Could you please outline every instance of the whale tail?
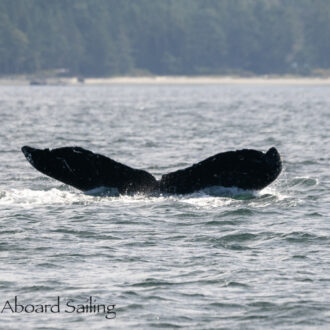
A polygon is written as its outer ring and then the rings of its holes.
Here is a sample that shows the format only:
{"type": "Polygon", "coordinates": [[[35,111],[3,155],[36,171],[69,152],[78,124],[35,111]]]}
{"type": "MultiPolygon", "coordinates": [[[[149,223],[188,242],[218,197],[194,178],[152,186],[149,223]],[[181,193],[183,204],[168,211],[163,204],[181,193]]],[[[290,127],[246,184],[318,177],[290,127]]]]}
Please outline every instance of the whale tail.
{"type": "Polygon", "coordinates": [[[224,152],[217,154],[187,168],[163,175],[159,182],[149,173],[143,170],[135,169],[122,164],[102,155],[91,152],[80,147],[68,147],[53,149],[37,149],[25,146],[21,149],[30,164],[41,172],[49,176],[83,191],[87,191],[102,187],[113,189],[117,189],[119,194],[150,193],[156,192],[182,194],[189,193],[212,186],[235,187],[251,190],[261,190],[276,179],[281,172],[282,164],[278,151],[274,148],[270,148],[266,153],[250,149],[224,152]]]}
{"type": "Polygon", "coordinates": [[[120,194],[130,194],[140,192],[148,192],[154,190],[158,185],[156,179],[146,171],[132,168],[122,164],[102,155],[94,153],[80,147],[66,147],[54,149],[37,149],[27,146],[23,146],[22,151],[31,165],[41,172],[64,183],[83,191],[91,190],[100,187],[106,187],[110,189],[116,188],[120,194]]]}
{"type": "Polygon", "coordinates": [[[176,171],[162,176],[160,183],[160,189],[164,192],[181,194],[190,193],[211,186],[236,187],[251,190],[259,190],[264,188],[276,179],[280,173],[282,168],[282,164],[280,156],[275,147],[269,149],[266,153],[250,149],[246,149],[234,151],[230,151],[217,154],[187,168],[176,171]]]}

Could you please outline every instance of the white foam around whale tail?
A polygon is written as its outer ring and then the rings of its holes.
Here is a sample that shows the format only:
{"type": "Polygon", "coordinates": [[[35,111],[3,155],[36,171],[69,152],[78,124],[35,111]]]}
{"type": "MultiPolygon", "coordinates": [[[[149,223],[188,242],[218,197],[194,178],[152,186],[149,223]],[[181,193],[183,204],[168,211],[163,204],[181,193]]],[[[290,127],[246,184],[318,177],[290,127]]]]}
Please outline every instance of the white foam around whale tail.
{"type": "Polygon", "coordinates": [[[85,191],[84,192],[85,195],[96,196],[104,196],[115,197],[119,196],[119,192],[117,188],[115,187],[109,187],[101,186],[99,187],[98,187],[85,191]]]}
{"type": "Polygon", "coordinates": [[[236,187],[231,187],[215,186],[211,186],[200,190],[200,193],[204,193],[204,194],[216,197],[218,196],[221,197],[242,196],[248,196],[252,197],[256,196],[257,192],[256,190],[248,190],[236,187]]]}

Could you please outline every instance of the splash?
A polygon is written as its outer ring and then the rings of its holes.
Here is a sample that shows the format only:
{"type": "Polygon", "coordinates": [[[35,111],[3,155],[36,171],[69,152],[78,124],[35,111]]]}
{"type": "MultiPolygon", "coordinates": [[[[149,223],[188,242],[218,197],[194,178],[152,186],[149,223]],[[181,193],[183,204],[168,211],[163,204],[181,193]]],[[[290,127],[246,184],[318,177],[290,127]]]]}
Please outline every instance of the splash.
{"type": "Polygon", "coordinates": [[[156,203],[157,204],[165,202],[189,204],[204,208],[209,208],[225,206],[237,203],[246,202],[255,203],[259,206],[265,203],[269,204],[277,200],[284,200],[290,196],[283,193],[280,186],[273,185],[266,188],[261,191],[244,190],[239,188],[233,187],[228,188],[220,186],[212,186],[191,194],[183,195],[168,195],[164,194],[154,195],[139,194],[129,195],[119,195],[118,190],[105,187],[101,187],[88,191],[84,193],[73,189],[69,190],[54,188],[48,190],[16,189],[4,190],[0,191],[0,205],[19,205],[23,207],[31,207],[45,205],[72,205],[76,204],[87,205],[98,203],[103,205],[130,204],[142,204],[147,205],[156,203]]]}
{"type": "Polygon", "coordinates": [[[13,189],[5,191],[0,191],[0,205],[13,205],[18,204],[24,207],[34,206],[39,205],[70,204],[86,202],[88,201],[88,196],[69,191],[64,191],[54,188],[48,190],[42,190],[20,189],[13,189]]]}

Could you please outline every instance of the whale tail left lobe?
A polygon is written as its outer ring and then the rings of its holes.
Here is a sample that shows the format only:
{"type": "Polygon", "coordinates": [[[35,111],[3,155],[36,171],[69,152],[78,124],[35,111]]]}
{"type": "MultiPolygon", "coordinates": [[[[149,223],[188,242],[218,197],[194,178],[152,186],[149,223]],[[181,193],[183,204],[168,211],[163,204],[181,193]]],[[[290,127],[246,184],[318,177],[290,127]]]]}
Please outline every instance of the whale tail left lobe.
{"type": "Polygon", "coordinates": [[[143,170],[135,169],[122,164],[100,154],[97,154],[80,147],[66,147],[54,149],[38,149],[27,146],[23,146],[22,151],[31,165],[41,172],[64,183],[83,191],[88,191],[100,187],[116,188],[120,194],[128,194],[140,192],[150,192],[157,188],[158,184],[155,178],[149,173],[143,170]]]}

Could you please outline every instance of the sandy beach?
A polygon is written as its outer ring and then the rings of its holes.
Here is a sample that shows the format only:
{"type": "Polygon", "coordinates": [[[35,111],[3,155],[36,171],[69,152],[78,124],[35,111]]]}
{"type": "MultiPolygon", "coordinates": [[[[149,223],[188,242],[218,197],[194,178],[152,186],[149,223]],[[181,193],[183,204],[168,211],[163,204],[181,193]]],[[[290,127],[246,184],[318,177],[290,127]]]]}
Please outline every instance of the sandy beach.
{"type": "MultiPolygon", "coordinates": [[[[129,77],[124,76],[120,77],[98,78],[86,78],[83,84],[79,82],[76,77],[68,78],[48,78],[44,79],[42,84],[47,85],[122,85],[129,84],[133,85],[137,84],[156,85],[169,85],[173,84],[186,85],[203,85],[208,84],[231,85],[303,85],[330,85],[330,77],[323,78],[319,77],[303,77],[281,76],[277,77],[269,76],[241,77],[231,76],[158,76],[134,77],[129,77]]],[[[6,78],[0,78],[0,85],[30,85],[31,80],[25,77],[10,77],[6,78]]]]}
{"type": "Polygon", "coordinates": [[[121,77],[90,79],[85,80],[85,84],[161,84],[218,84],[225,85],[244,84],[273,85],[330,85],[330,78],[326,78],[284,77],[280,77],[276,78],[272,77],[242,77],[220,76],[217,77],[207,76],[189,77],[183,76],[158,76],[154,77],[121,77]]]}

